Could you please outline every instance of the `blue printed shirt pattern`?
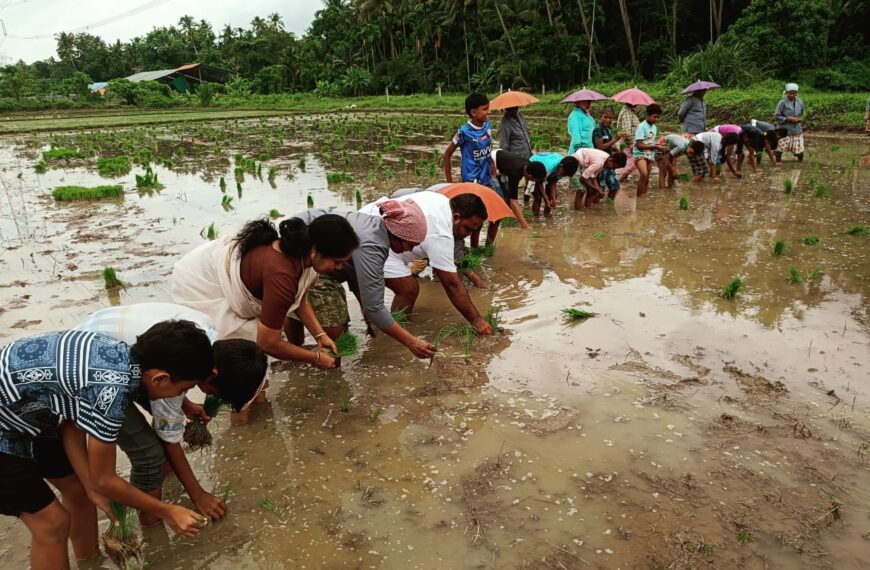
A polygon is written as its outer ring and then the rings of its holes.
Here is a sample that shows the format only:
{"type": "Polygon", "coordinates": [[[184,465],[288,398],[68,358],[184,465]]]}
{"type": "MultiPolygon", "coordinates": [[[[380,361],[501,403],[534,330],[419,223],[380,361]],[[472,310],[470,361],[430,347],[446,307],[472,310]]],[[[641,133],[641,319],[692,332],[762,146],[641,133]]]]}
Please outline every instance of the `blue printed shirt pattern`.
{"type": "Polygon", "coordinates": [[[492,149],[492,137],[490,121],[486,121],[482,127],[476,127],[469,121],[458,129],[452,140],[453,144],[461,150],[461,176],[462,182],[474,182],[488,186],[492,183],[490,156],[492,149]]]}

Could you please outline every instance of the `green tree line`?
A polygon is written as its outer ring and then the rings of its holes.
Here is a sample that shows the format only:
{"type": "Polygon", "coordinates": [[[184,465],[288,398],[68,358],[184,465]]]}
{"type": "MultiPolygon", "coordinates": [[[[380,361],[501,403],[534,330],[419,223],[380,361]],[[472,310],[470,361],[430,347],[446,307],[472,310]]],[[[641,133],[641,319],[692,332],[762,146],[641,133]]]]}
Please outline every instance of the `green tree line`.
{"type": "MultiPolygon", "coordinates": [[[[592,80],[659,79],[687,80],[710,79],[737,88],[768,77],[809,82],[826,89],[860,91],[870,86],[870,62],[863,33],[868,14],[865,0],[326,0],[303,37],[287,31],[279,14],[253,18],[248,27],[226,27],[216,31],[209,22],[184,15],[175,26],[158,27],[127,42],[108,43],[89,33],[62,33],[57,36],[57,56],[29,64],[21,62],[0,69],[0,95],[13,100],[47,95],[88,98],[87,83],[121,78],[140,71],[171,68],[197,61],[224,68],[235,74],[228,87],[236,94],[255,93],[316,92],[323,95],[360,95],[385,92],[402,93],[506,89],[561,90],[592,80]]],[[[135,94],[126,93],[127,102],[136,103],[135,94]]]]}

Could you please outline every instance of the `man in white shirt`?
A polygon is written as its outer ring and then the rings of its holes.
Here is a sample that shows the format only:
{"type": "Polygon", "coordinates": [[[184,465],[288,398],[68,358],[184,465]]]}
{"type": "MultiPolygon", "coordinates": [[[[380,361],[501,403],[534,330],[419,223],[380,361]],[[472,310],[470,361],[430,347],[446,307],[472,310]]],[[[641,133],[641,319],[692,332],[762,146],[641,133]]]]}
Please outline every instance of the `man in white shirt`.
{"type": "MultiPolygon", "coordinates": [[[[253,399],[264,381],[267,363],[266,355],[251,341],[239,339],[218,340],[216,330],[207,315],[184,306],[170,303],[142,303],[98,310],[74,329],[98,333],[133,345],[136,338],[157,323],[170,320],[190,320],[206,333],[213,345],[215,368],[212,374],[197,386],[204,392],[217,396],[228,403],[233,410],[241,410],[253,399]]],[[[165,465],[167,461],[200,513],[213,519],[220,519],[227,510],[223,500],[203,489],[193,472],[181,445],[186,417],[209,421],[201,405],[195,404],[183,396],[158,400],[140,400],[136,402],[151,414],[152,420],[150,427],[141,411],[134,406],[130,407],[119,434],[118,443],[131,461],[131,483],[139,489],[161,500],[165,465]]],[[[160,521],[148,515],[139,514],[144,527],[160,521]]]]}
{"type": "MultiPolygon", "coordinates": [[[[392,305],[393,310],[404,308],[408,313],[412,312],[419,293],[419,285],[409,266],[411,262],[426,258],[454,306],[474,327],[478,334],[492,334],[493,330],[474,305],[464,284],[458,274],[454,258],[455,239],[464,239],[474,231],[479,231],[487,217],[486,207],[478,196],[466,193],[450,199],[434,191],[421,191],[394,198],[399,201],[412,200],[422,209],[427,221],[427,234],[425,240],[408,252],[397,254],[391,251],[384,267],[385,285],[395,293],[392,305]]],[[[374,215],[378,211],[377,204],[387,198],[382,199],[362,207],[360,212],[374,215]]]]}

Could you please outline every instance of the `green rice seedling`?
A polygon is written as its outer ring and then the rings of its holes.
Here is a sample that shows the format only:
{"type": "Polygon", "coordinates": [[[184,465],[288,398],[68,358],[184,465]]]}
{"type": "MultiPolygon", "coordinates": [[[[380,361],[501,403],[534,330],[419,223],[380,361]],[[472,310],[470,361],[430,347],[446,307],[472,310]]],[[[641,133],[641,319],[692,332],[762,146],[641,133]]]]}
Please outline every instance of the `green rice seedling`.
{"type": "Polygon", "coordinates": [[[342,393],[342,401],[340,410],[343,412],[349,412],[349,408],[352,398],[352,394],[349,389],[345,388],[342,393]]]}
{"type": "Polygon", "coordinates": [[[243,181],[244,179],[244,169],[240,167],[236,167],[235,169],[234,167],[234,176],[237,181],[243,181]]]}
{"type": "Polygon", "coordinates": [[[282,217],[283,215],[281,212],[276,209],[271,209],[269,212],[269,217],[272,219],[276,219],[282,217]]]}
{"type": "Polygon", "coordinates": [[[592,235],[592,239],[599,240],[600,240],[607,236],[606,232],[602,231],[597,231],[592,235]]]}
{"type": "Polygon", "coordinates": [[[220,497],[223,502],[227,503],[232,493],[232,491],[230,483],[226,483],[221,493],[220,497]]]}
{"type": "Polygon", "coordinates": [[[268,180],[273,180],[276,178],[277,174],[277,168],[273,166],[270,166],[268,171],[268,175],[267,176],[268,180]]]}
{"type": "Polygon", "coordinates": [[[161,183],[159,183],[157,174],[153,172],[150,166],[148,166],[144,175],[135,174],[135,177],[137,189],[142,190],[150,190],[148,189],[158,190],[164,187],[161,183]]]}
{"type": "Polygon", "coordinates": [[[461,261],[460,260],[459,267],[462,269],[466,269],[474,271],[478,269],[482,266],[483,262],[483,258],[479,255],[471,253],[467,253],[461,261]]]}
{"type": "Polygon", "coordinates": [[[690,175],[687,173],[681,173],[679,177],[682,182],[688,182],[690,179],[690,175]]]}
{"type": "Polygon", "coordinates": [[[404,326],[410,323],[407,314],[407,309],[404,307],[391,311],[391,315],[398,324],[404,326]]]}
{"type": "Polygon", "coordinates": [[[469,253],[475,255],[485,258],[492,257],[495,252],[495,244],[486,244],[482,246],[477,246],[469,248],[469,253]]]}
{"type": "Polygon", "coordinates": [[[305,170],[306,166],[306,158],[303,156],[298,160],[297,165],[300,170],[305,170]]]}
{"type": "Polygon", "coordinates": [[[226,182],[224,177],[222,176],[221,176],[219,181],[219,185],[222,192],[225,192],[226,190],[226,182]]]}
{"type": "Polygon", "coordinates": [[[260,502],[260,506],[278,516],[281,516],[276,506],[267,497],[263,497],[260,502]]]}
{"type": "Polygon", "coordinates": [[[376,424],[383,410],[383,408],[379,407],[369,416],[368,421],[369,424],[376,424]]]}
{"type": "Polygon", "coordinates": [[[242,188],[241,182],[237,181],[236,183],[237,195],[240,199],[243,191],[242,188]]]}
{"type": "Polygon", "coordinates": [[[485,316],[485,319],[495,332],[501,330],[501,326],[502,319],[501,312],[501,308],[494,306],[490,306],[485,316]]]}
{"type": "Polygon", "coordinates": [[[786,178],[783,183],[784,189],[784,193],[786,194],[790,194],[792,193],[794,188],[794,184],[792,180],[790,178],[786,178]]]}
{"type": "Polygon", "coordinates": [[[87,187],[79,186],[62,186],[55,188],[52,192],[52,197],[57,201],[65,201],[96,200],[106,198],[118,197],[123,195],[123,187],[120,185],[108,185],[106,186],[87,187]]]}
{"type": "Polygon", "coordinates": [[[783,240],[777,240],[774,245],[773,254],[775,256],[781,256],[785,254],[788,248],[787,243],[783,240]]]}
{"type": "Polygon", "coordinates": [[[363,198],[361,192],[358,188],[355,192],[355,201],[358,208],[362,206],[363,198]]]}
{"type": "Polygon", "coordinates": [[[826,187],[823,183],[819,183],[815,188],[814,197],[819,198],[825,198],[829,196],[829,192],[826,187]]]}
{"type": "Polygon", "coordinates": [[[564,319],[570,321],[574,321],[585,320],[597,316],[597,313],[589,311],[583,309],[573,308],[565,308],[561,310],[564,319]]]}
{"type": "Polygon", "coordinates": [[[359,337],[355,334],[349,331],[344,331],[335,342],[337,350],[335,356],[340,357],[355,356],[359,351],[359,346],[360,344],[359,337]]]}
{"type": "Polygon", "coordinates": [[[846,234],[856,236],[864,236],[869,234],[870,230],[866,226],[860,225],[856,225],[848,228],[845,231],[846,234]]]}
{"type": "Polygon", "coordinates": [[[262,163],[261,163],[257,166],[256,173],[256,174],[258,177],[262,177],[262,163]]]}
{"type": "Polygon", "coordinates": [[[263,151],[257,155],[257,159],[261,161],[264,161],[270,159],[271,157],[270,153],[263,151]]]}
{"type": "Polygon", "coordinates": [[[223,195],[222,198],[221,202],[221,206],[225,209],[231,209],[232,205],[233,197],[228,195],[223,195]]]}
{"type": "Polygon", "coordinates": [[[391,167],[386,167],[384,170],[384,174],[385,178],[389,180],[393,178],[393,171],[391,167]]]}
{"type": "Polygon", "coordinates": [[[466,359],[470,354],[471,349],[476,339],[476,331],[470,324],[466,323],[455,324],[447,325],[441,328],[436,335],[435,344],[436,348],[449,338],[454,336],[459,339],[465,355],[466,359]]]}
{"type": "Polygon", "coordinates": [[[687,197],[686,196],[682,196],[679,201],[679,209],[682,210],[688,210],[689,208],[689,201],[687,197]]]}
{"type": "Polygon", "coordinates": [[[814,246],[820,244],[820,238],[813,234],[805,236],[802,240],[802,244],[809,246],[814,246]]]}
{"type": "Polygon", "coordinates": [[[116,270],[112,267],[107,267],[103,269],[101,274],[104,281],[105,287],[107,289],[111,289],[120,287],[124,287],[124,285],[117,276],[116,270]]]}
{"type": "Polygon", "coordinates": [[[309,209],[314,207],[314,200],[312,195],[310,194],[308,194],[307,199],[307,206],[309,209]]]}
{"type": "Polygon", "coordinates": [[[823,273],[820,267],[816,267],[811,270],[811,271],[806,278],[807,281],[813,281],[821,277],[823,273]]]}
{"type": "Polygon", "coordinates": [[[143,545],[135,530],[136,511],[113,500],[109,503],[113,516],[117,519],[118,525],[111,524],[101,537],[103,548],[108,557],[121,569],[140,568],[144,566],[144,552],[143,545]]]}
{"type": "Polygon", "coordinates": [[[168,169],[172,168],[173,164],[172,160],[167,158],[161,161],[161,163],[163,167],[168,169]]]}
{"type": "Polygon", "coordinates": [[[839,151],[841,147],[840,145],[835,143],[830,146],[830,150],[831,152],[835,152],[839,151]]]}
{"type": "MultiPolygon", "coordinates": [[[[213,437],[209,430],[207,425],[202,423],[199,418],[195,418],[185,425],[183,436],[183,440],[194,449],[212,445],[213,437]]],[[[207,395],[203,404],[204,411],[210,418],[214,418],[226,404],[217,396],[207,395]]]]}
{"type": "Polygon", "coordinates": [[[316,397],[320,398],[324,397],[326,393],[327,381],[324,377],[319,382],[315,392],[316,397]]]}
{"type": "Polygon", "coordinates": [[[243,159],[243,155],[238,153],[234,154],[234,163],[238,165],[239,163],[240,165],[243,159]]]}
{"type": "Polygon", "coordinates": [[[792,265],[788,268],[789,275],[788,279],[791,284],[800,284],[804,282],[804,279],[800,272],[796,267],[792,265]]]}
{"type": "Polygon", "coordinates": [[[207,239],[211,241],[217,238],[217,232],[215,228],[213,221],[207,228],[206,231],[206,235],[207,239]]]}
{"type": "Polygon", "coordinates": [[[720,291],[719,296],[725,299],[734,299],[739,292],[745,289],[745,281],[741,277],[737,276],[720,291]]]}
{"type": "Polygon", "coordinates": [[[99,175],[105,177],[117,177],[125,175],[129,173],[132,167],[130,160],[127,156],[116,156],[118,157],[104,158],[98,158],[96,164],[99,175]]]}
{"type": "Polygon", "coordinates": [[[42,153],[42,159],[46,162],[50,162],[60,160],[69,160],[75,158],[83,158],[84,156],[77,148],[57,147],[59,148],[52,147],[51,149],[42,153]]]}
{"type": "Polygon", "coordinates": [[[43,174],[47,171],[47,167],[46,163],[41,160],[35,164],[33,168],[34,168],[34,171],[38,174],[43,174]]]}
{"type": "Polygon", "coordinates": [[[353,183],[354,179],[349,173],[343,172],[334,172],[326,174],[327,182],[330,184],[353,183]]]}

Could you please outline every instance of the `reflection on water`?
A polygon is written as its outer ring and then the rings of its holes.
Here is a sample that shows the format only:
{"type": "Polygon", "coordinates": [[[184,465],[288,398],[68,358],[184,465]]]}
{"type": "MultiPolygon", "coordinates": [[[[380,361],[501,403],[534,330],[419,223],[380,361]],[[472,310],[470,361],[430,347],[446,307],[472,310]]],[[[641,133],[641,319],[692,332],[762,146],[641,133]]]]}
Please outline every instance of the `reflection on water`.
{"type": "MultiPolygon", "coordinates": [[[[784,399],[763,399],[760,391],[768,383],[817,415],[800,419],[825,436],[828,453],[840,443],[853,455],[868,432],[866,369],[870,334],[868,238],[843,233],[849,225],[869,224],[867,171],[849,165],[865,148],[845,142],[836,154],[811,141],[807,162],[706,186],[658,190],[637,201],[629,190],[583,214],[562,210],[533,222],[532,232],[509,227],[500,232],[497,255],[485,264],[490,289],[471,291],[477,307],[502,306],[506,332],[493,339],[478,339],[468,360],[455,347],[443,346],[431,368],[382,335],[368,340],[364,352],[333,372],[274,362],[269,403],[255,408],[250,424],[230,429],[226,417],[214,420],[215,447],[189,455],[205,487],[230,494],[228,516],[192,541],[169,537],[163,529],[147,529],[148,558],[152,568],[515,568],[648,567],[674,541],[668,533],[693,519],[680,537],[700,533],[714,547],[719,567],[750,567],[764,557],[784,565],[808,564],[771,538],[744,548],[759,558],[739,558],[732,528],[739,516],[723,506],[715,517],[708,505],[735,505],[753,491],[739,488],[739,478],[713,485],[736,462],[752,473],[776,473],[781,493],[810,488],[798,457],[814,465],[830,464],[821,448],[794,448],[785,460],[771,441],[744,444],[711,436],[711,423],[721,416],[754,419],[772,433],[783,420],[764,416],[765,410],[787,415],[784,399]],[[748,286],[733,302],[719,298],[717,291],[738,274],[748,286]],[[574,325],[563,322],[560,310],[583,307],[599,315],[574,325]],[[818,266],[822,276],[795,286],[787,280],[790,265],[807,275],[818,266]],[[816,199],[806,184],[823,180],[831,195],[816,199]],[[829,389],[854,409],[830,408],[829,389]],[[776,239],[790,244],[785,257],[771,255],[776,239]],[[339,411],[345,390],[353,394],[349,413],[339,411]],[[821,238],[818,247],[801,244],[810,233],[821,238]],[[788,197],[782,190],[786,176],[796,183],[788,197]],[[690,199],[689,211],[677,208],[682,194],[690,199]]],[[[103,182],[85,163],[36,176],[31,169],[40,141],[0,143],[0,240],[4,249],[0,267],[0,341],[72,324],[102,305],[166,298],[173,260],[196,245],[211,222],[222,236],[274,208],[287,215],[303,209],[309,193],[318,207],[353,208],[358,187],[368,200],[395,187],[427,184],[433,154],[419,139],[375,125],[347,131],[347,140],[306,138],[302,119],[228,124],[239,140],[216,143],[215,133],[169,128],[152,147],[142,131],[135,140],[158,157],[172,151],[172,164],[152,166],[166,188],[149,196],[135,192],[134,171],[118,180],[127,191],[121,200],[83,205],[55,204],[48,195],[55,185],[103,182]],[[237,193],[233,155],[268,146],[275,179],[245,174],[237,193]],[[110,264],[129,287],[110,296],[99,281],[99,271],[110,264]],[[326,171],[350,171],[355,183],[330,187],[326,171]],[[371,163],[391,164],[391,176],[371,177],[371,163]],[[223,210],[219,178],[225,178],[233,209],[223,210]],[[362,147],[362,141],[376,136],[382,142],[362,147]]],[[[460,320],[436,282],[424,281],[410,330],[432,339],[440,327],[460,320]]],[[[839,473],[863,510],[870,492],[857,464],[843,463],[839,473]]],[[[830,559],[836,568],[855,567],[861,541],[847,534],[830,559]]],[[[761,537],[777,518],[798,528],[798,517],[759,506],[752,531],[761,537]]],[[[0,524],[5,545],[26,545],[24,528],[5,519],[0,524]]],[[[19,568],[25,559],[24,549],[3,547],[0,565],[19,568]]],[[[167,484],[167,498],[187,503],[183,489],[174,481],[167,484]]],[[[843,511],[850,528],[863,529],[862,514],[843,511]]],[[[358,308],[353,305],[353,327],[362,334],[358,308]]],[[[751,424],[741,437],[761,437],[751,424]]],[[[109,144],[95,134],[89,145],[109,144]]]]}

